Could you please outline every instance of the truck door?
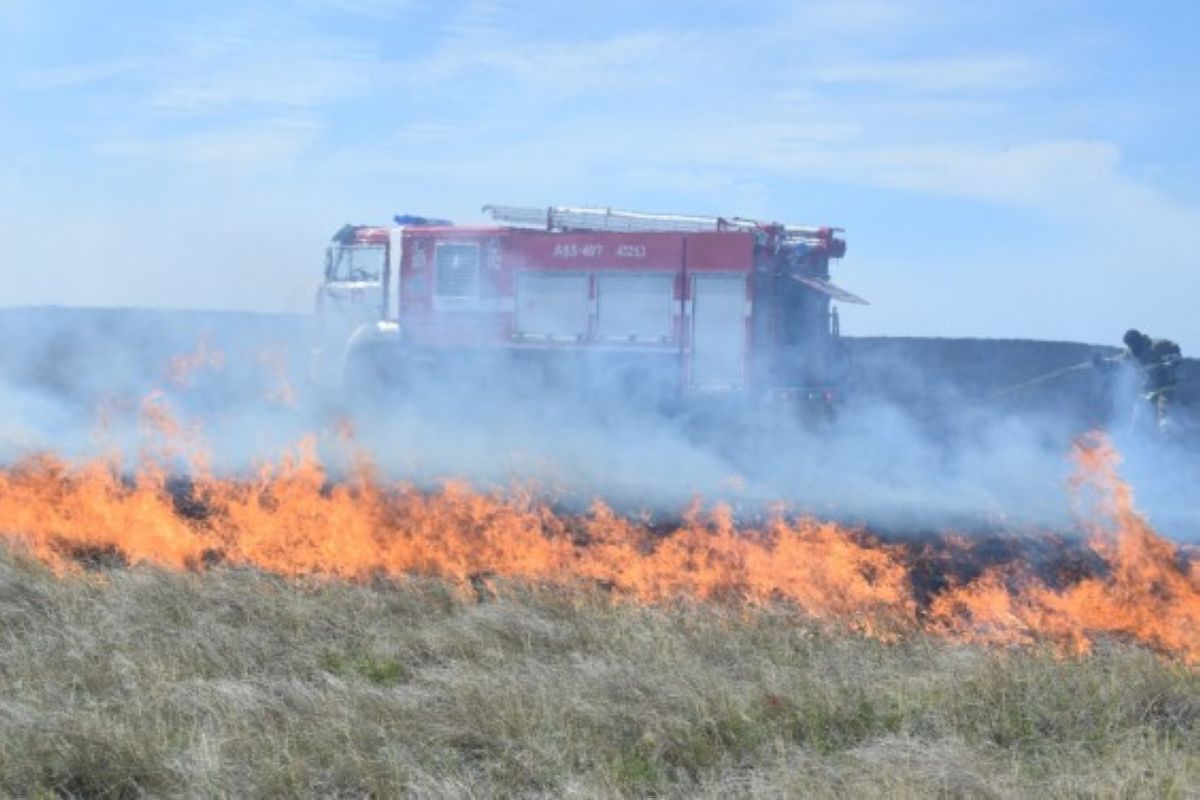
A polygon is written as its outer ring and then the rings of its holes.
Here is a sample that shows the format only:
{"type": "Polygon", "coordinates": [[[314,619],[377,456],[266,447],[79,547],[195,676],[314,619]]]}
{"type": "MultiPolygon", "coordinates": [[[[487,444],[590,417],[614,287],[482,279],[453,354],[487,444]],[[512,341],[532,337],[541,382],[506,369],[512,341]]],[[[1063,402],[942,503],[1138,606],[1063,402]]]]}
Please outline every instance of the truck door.
{"type": "Polygon", "coordinates": [[[334,245],[327,250],[324,281],[317,292],[317,311],[324,337],[327,341],[342,343],[361,323],[374,321],[380,317],[383,299],[382,274],[387,256],[387,247],[382,244],[359,245],[334,245]]]}
{"type": "Polygon", "coordinates": [[[694,275],[692,279],[692,338],[690,380],[692,386],[699,389],[740,388],[744,382],[747,312],[746,275],[694,275]]]}

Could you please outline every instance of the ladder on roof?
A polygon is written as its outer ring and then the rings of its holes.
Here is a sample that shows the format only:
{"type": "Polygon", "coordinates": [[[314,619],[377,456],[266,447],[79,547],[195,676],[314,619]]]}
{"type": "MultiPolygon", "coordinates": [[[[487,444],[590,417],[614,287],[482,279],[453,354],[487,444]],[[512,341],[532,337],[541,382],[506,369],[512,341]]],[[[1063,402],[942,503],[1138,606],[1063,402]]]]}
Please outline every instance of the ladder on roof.
{"type": "MultiPolygon", "coordinates": [[[[482,210],[491,214],[493,220],[520,227],[536,228],[551,231],[669,232],[754,231],[766,226],[748,219],[675,214],[650,213],[602,208],[549,207],[543,208],[485,205],[482,210]]],[[[829,229],[795,226],[780,226],[784,234],[803,238],[822,239],[829,235],[829,229]]]]}

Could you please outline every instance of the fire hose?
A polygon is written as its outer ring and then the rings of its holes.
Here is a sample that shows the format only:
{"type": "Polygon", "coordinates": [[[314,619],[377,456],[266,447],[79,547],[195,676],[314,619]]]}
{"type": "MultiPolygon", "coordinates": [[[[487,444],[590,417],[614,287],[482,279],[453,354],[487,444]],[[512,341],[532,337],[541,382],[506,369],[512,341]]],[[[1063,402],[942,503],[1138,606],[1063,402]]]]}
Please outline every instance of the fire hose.
{"type": "Polygon", "coordinates": [[[1075,372],[1093,369],[1095,365],[1091,359],[1087,361],[1068,366],[1007,387],[984,397],[984,401],[990,401],[1052,381],[1075,372]]]}

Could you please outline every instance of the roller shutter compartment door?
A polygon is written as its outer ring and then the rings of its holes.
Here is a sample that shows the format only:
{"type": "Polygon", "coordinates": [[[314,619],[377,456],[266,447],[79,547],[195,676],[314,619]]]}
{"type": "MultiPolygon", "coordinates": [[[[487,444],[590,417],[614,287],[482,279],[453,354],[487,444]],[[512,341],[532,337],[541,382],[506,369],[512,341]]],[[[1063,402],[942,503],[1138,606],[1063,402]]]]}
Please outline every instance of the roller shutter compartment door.
{"type": "Polygon", "coordinates": [[[587,336],[589,313],[588,276],[578,274],[553,274],[534,272],[520,272],[517,276],[516,291],[517,297],[513,336],[518,339],[526,338],[564,340],[574,340],[587,336]]]}
{"type": "Polygon", "coordinates": [[[673,318],[678,302],[674,298],[674,273],[643,275],[610,275],[597,277],[597,337],[603,340],[661,344],[670,342],[673,337],[673,318]]]}
{"type": "Polygon", "coordinates": [[[743,384],[747,305],[745,276],[696,275],[693,280],[691,382],[693,386],[700,388],[737,388],[743,384]]]}

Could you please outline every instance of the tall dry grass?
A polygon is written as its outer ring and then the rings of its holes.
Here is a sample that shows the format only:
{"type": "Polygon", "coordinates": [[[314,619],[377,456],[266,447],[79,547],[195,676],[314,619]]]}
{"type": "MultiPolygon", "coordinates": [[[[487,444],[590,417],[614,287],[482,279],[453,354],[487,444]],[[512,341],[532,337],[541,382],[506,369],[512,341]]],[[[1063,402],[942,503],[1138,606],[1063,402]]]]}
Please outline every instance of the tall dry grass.
{"type": "Polygon", "coordinates": [[[199,576],[138,568],[104,570],[60,578],[20,556],[0,555],[0,795],[87,797],[189,796],[270,797],[448,796],[955,797],[1196,797],[1200,783],[1200,675],[1134,647],[1109,643],[1087,658],[1066,661],[1048,652],[990,651],[920,637],[889,645],[855,635],[824,633],[785,608],[748,609],[725,605],[649,608],[614,602],[602,592],[506,587],[483,600],[432,579],[368,585],[292,580],[226,567],[199,576]]]}

